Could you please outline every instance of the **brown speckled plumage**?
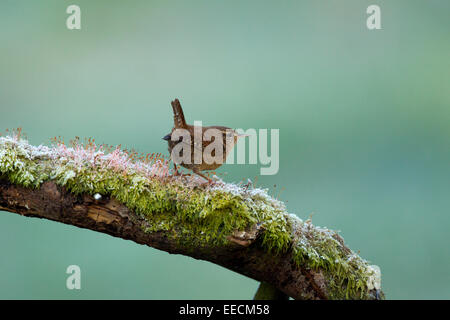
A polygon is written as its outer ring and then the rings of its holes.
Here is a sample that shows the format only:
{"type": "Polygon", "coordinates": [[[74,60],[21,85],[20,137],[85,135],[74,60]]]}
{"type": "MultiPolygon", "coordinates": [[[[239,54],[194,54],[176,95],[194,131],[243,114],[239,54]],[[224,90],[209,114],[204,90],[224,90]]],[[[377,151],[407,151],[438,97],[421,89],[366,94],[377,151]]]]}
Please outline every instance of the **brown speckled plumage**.
{"type": "MultiPolygon", "coordinates": [[[[191,138],[190,141],[190,146],[191,154],[189,163],[183,162],[177,163],[190,170],[211,182],[211,180],[199,172],[209,170],[214,170],[220,167],[226,160],[227,156],[236,143],[239,136],[234,130],[228,127],[220,126],[197,127],[187,124],[184,115],[181,105],[178,98],[171,102],[174,115],[174,126],[170,134],[166,135],[163,139],[168,141],[169,151],[173,161],[172,151],[174,147],[180,143],[185,143],[182,138],[172,140],[172,136],[175,130],[180,129],[184,129],[188,131],[191,138]],[[203,159],[205,149],[208,145],[214,142],[214,137],[209,141],[203,139],[199,146],[194,140],[194,132],[196,129],[202,132],[202,138],[205,132],[210,129],[215,129],[220,131],[222,135],[222,139],[221,143],[223,147],[223,160],[208,164],[203,159]],[[202,153],[202,159],[201,163],[194,163],[194,153],[196,149],[202,153]]],[[[174,160],[176,175],[177,173],[177,168],[174,160]]],[[[215,156],[214,151],[211,156],[215,156]]]]}

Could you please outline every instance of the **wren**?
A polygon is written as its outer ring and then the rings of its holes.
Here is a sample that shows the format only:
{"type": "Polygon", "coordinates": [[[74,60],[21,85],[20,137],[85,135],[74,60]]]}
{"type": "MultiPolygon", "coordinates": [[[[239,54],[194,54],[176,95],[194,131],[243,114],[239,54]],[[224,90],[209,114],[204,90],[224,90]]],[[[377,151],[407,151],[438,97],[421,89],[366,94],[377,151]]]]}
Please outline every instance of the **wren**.
{"type": "Polygon", "coordinates": [[[220,126],[194,126],[187,124],[184,115],[181,105],[178,98],[171,102],[174,116],[174,126],[171,132],[162,138],[168,142],[168,148],[171,158],[174,163],[175,175],[179,175],[177,164],[183,167],[191,170],[196,174],[206,179],[211,183],[213,181],[201,173],[201,171],[214,170],[220,167],[226,161],[226,157],[235,145],[239,137],[243,137],[247,135],[237,133],[236,131],[228,127],[220,126]],[[174,156],[173,149],[181,149],[180,155],[174,156]],[[210,144],[214,143],[215,148],[211,148],[210,144]],[[211,132],[216,133],[211,137],[209,137],[211,132]],[[197,134],[201,136],[201,140],[199,141],[197,134]],[[187,154],[183,154],[187,148],[187,154]],[[212,157],[214,161],[208,160],[212,157]],[[210,139],[203,139],[208,136],[210,139]]]}

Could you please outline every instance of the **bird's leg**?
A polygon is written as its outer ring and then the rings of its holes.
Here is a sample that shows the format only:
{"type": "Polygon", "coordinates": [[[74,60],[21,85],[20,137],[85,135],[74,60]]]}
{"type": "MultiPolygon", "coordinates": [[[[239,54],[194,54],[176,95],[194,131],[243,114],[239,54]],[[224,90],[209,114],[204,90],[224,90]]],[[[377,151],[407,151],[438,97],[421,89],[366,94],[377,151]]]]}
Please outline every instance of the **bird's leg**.
{"type": "Polygon", "coordinates": [[[191,176],[191,174],[189,173],[185,173],[178,171],[178,168],[176,164],[174,162],[174,171],[173,176],[178,176],[182,177],[187,176],[191,176]]]}
{"type": "Polygon", "coordinates": [[[207,180],[209,184],[213,184],[214,182],[213,180],[206,176],[200,173],[199,170],[197,170],[193,169],[193,172],[198,175],[202,177],[207,180]]]}
{"type": "Polygon", "coordinates": [[[173,175],[176,176],[182,175],[179,173],[181,172],[179,172],[177,167],[175,163],[174,164],[174,170],[175,170],[173,175]]]}

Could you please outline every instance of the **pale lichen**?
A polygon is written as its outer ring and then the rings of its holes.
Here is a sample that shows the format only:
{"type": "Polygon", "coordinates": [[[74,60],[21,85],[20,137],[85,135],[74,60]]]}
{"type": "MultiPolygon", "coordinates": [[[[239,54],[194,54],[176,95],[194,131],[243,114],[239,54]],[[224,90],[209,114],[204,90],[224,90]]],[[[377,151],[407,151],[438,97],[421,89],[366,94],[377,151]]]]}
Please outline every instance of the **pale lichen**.
{"type": "Polygon", "coordinates": [[[380,290],[381,288],[381,271],[378,265],[371,265],[367,268],[372,272],[370,275],[368,281],[368,289],[371,290],[375,289],[376,290],[380,290]]]}
{"type": "Polygon", "coordinates": [[[227,183],[220,181],[213,185],[201,184],[194,176],[187,180],[170,176],[169,163],[164,158],[158,157],[148,161],[133,158],[127,153],[117,148],[109,152],[91,142],[87,145],[77,143],[71,147],[58,143],[52,147],[40,146],[36,147],[17,136],[0,137],[0,178],[6,179],[12,183],[26,187],[38,188],[44,181],[51,180],[75,194],[91,194],[97,201],[103,196],[113,197],[133,211],[145,221],[143,229],[147,232],[166,231],[178,240],[192,247],[221,245],[229,243],[228,236],[239,230],[245,230],[256,224],[262,229],[260,244],[267,252],[275,254],[291,254],[294,263],[300,267],[320,271],[327,280],[330,290],[327,295],[331,298],[364,298],[371,289],[379,287],[374,268],[370,267],[367,262],[345,246],[342,239],[336,232],[312,225],[311,221],[303,221],[293,214],[288,213],[284,203],[270,196],[267,190],[246,185],[227,183]]]}

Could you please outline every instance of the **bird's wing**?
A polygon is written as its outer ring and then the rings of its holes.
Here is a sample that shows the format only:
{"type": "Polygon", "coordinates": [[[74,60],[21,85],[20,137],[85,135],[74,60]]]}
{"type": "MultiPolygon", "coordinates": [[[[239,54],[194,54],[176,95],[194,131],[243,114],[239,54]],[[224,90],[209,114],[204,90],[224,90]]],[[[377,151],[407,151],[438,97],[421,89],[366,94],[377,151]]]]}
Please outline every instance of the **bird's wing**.
{"type": "Polygon", "coordinates": [[[193,147],[193,148],[198,150],[203,153],[203,152],[202,148],[198,146],[194,143],[191,142],[191,143],[186,142],[182,141],[178,142],[181,143],[182,143],[187,146],[193,147]]]}
{"type": "Polygon", "coordinates": [[[182,108],[180,103],[178,99],[173,100],[171,103],[173,109],[174,117],[174,128],[187,128],[187,126],[182,108]]]}

